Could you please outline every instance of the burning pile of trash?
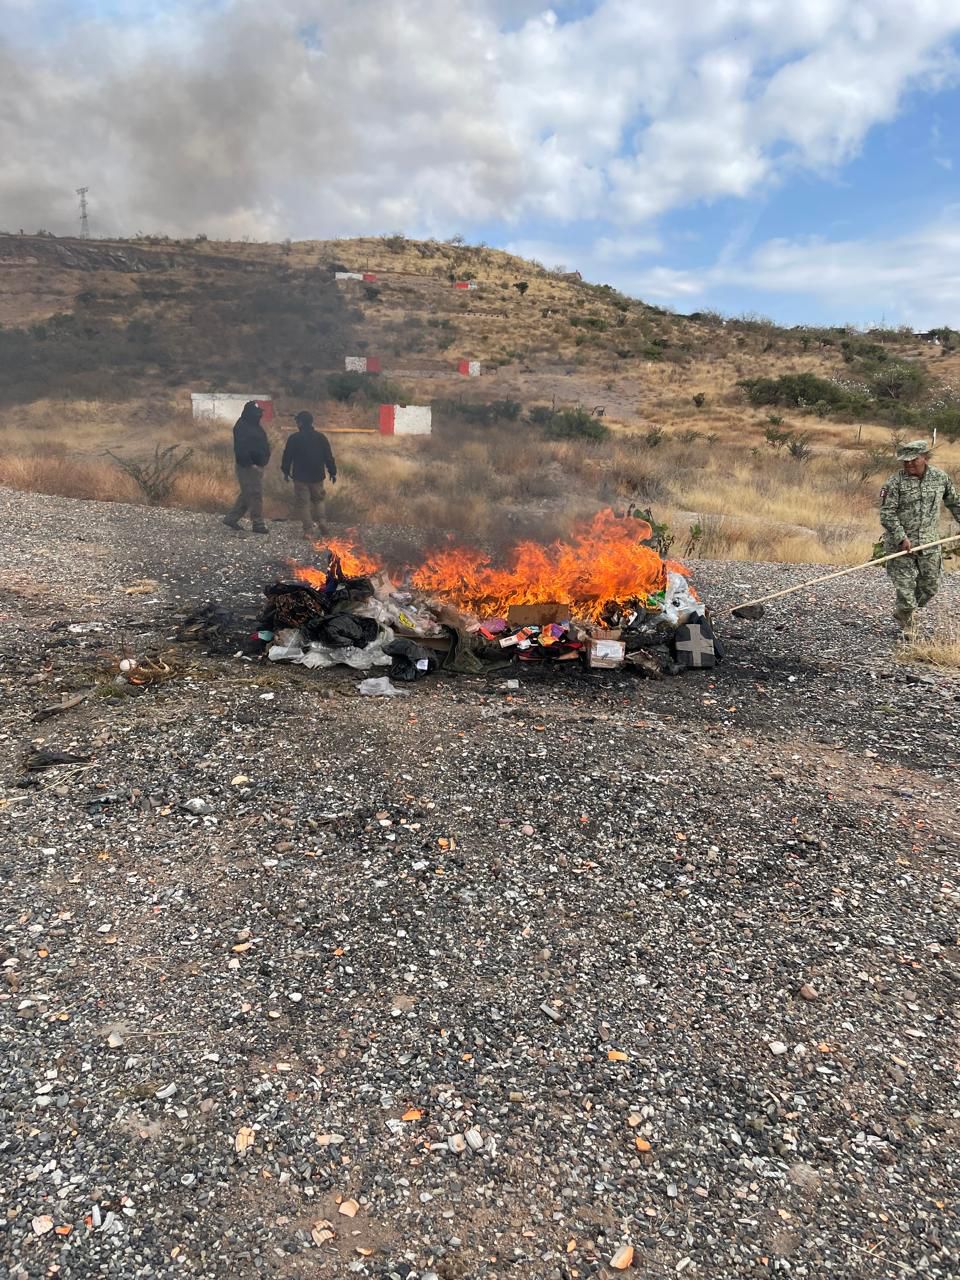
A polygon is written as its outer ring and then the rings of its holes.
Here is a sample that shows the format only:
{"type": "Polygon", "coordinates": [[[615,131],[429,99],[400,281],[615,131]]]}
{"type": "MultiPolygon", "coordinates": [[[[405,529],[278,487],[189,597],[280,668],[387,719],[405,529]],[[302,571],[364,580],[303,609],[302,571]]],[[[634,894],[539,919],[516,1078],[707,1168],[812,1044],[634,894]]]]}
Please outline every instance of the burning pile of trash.
{"type": "Polygon", "coordinates": [[[648,544],[653,532],[646,522],[603,511],[574,534],[569,543],[518,544],[499,568],[484,551],[451,547],[438,552],[416,569],[388,570],[351,541],[332,541],[319,550],[318,567],[297,566],[292,580],[266,587],[267,603],[257,635],[270,660],[318,668],[346,665],[362,672],[383,667],[394,680],[410,683],[439,669],[471,675],[517,663],[559,666],[576,663],[588,669],[629,669],[652,677],[715,665],[723,655],[708,614],[679,563],[665,560],[648,544]]]}

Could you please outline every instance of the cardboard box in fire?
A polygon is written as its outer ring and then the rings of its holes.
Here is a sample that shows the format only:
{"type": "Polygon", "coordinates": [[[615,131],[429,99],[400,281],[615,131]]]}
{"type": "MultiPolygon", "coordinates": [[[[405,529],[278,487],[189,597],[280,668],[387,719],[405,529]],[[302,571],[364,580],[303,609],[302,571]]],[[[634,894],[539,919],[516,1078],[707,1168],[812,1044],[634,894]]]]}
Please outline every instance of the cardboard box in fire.
{"type": "Polygon", "coordinates": [[[569,661],[578,658],[582,649],[582,642],[571,619],[572,609],[569,604],[558,602],[543,602],[537,604],[513,605],[508,608],[506,618],[490,618],[479,625],[479,633],[482,638],[515,655],[522,662],[538,661],[548,656],[555,661],[569,661]]]}
{"type": "Polygon", "coordinates": [[[620,637],[622,633],[619,629],[608,629],[594,628],[587,642],[586,664],[589,669],[616,669],[623,665],[626,654],[626,644],[620,637]]]}
{"type": "Polygon", "coordinates": [[[657,666],[648,649],[669,643],[673,661],[680,666],[711,667],[716,659],[712,634],[702,606],[683,575],[670,572],[664,592],[646,602],[647,608],[614,608],[606,624],[582,624],[573,619],[574,610],[569,604],[553,603],[511,606],[506,617],[484,620],[478,631],[485,640],[515,652],[520,661],[570,660],[582,657],[587,669],[612,670],[627,665],[650,673],[657,666]]]}

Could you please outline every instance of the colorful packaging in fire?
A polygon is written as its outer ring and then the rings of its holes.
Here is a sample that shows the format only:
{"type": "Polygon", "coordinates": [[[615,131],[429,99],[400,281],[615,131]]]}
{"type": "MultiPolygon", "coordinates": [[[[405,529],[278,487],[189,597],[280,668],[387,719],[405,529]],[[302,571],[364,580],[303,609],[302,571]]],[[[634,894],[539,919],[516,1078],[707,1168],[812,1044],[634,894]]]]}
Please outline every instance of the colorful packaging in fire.
{"type": "MultiPolygon", "coordinates": [[[[545,547],[523,542],[506,557],[505,567],[495,567],[488,554],[476,549],[445,548],[416,569],[387,573],[353,541],[335,542],[323,551],[320,568],[303,567],[296,573],[333,612],[347,607],[359,618],[374,619],[384,632],[370,648],[371,666],[395,637],[429,642],[439,651],[457,655],[440,663],[451,669],[481,671],[483,656],[527,662],[583,660],[588,666],[615,667],[631,654],[669,645],[677,627],[706,614],[681,565],[666,561],[640,539],[652,533],[645,521],[623,520],[607,510],[574,534],[570,542],[545,547]]],[[[284,636],[269,656],[316,665],[335,665],[343,653],[328,649],[325,634],[300,634],[301,656],[296,657],[297,637],[284,636]]],[[[630,664],[647,671],[655,661],[652,657],[630,664]]],[[[350,665],[362,666],[365,651],[359,647],[350,665]]]]}

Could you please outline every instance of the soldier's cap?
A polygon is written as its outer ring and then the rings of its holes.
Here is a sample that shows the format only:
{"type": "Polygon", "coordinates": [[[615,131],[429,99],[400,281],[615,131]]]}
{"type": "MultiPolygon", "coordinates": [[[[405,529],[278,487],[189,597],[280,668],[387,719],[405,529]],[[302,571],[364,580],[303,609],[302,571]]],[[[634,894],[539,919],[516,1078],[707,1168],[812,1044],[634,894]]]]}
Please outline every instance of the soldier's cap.
{"type": "Polygon", "coordinates": [[[903,444],[897,449],[896,456],[897,461],[911,461],[930,452],[930,442],[922,439],[909,442],[903,444]]]}

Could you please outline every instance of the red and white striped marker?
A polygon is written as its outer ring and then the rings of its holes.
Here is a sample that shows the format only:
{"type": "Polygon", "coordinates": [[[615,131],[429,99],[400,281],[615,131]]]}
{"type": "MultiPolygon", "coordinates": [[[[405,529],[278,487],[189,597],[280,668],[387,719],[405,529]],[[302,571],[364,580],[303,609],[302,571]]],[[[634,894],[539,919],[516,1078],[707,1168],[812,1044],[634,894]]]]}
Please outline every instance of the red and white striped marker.
{"type": "Polygon", "coordinates": [[[379,426],[381,435],[430,435],[432,430],[432,411],[430,406],[398,405],[389,405],[385,404],[380,406],[379,426]]]}
{"type": "Polygon", "coordinates": [[[368,373],[381,373],[381,363],[379,357],[365,356],[347,356],[345,359],[345,369],[347,372],[368,373]]]}
{"type": "Polygon", "coordinates": [[[465,359],[461,359],[458,364],[458,372],[462,375],[472,377],[477,377],[481,375],[481,363],[477,361],[465,359]]]}

